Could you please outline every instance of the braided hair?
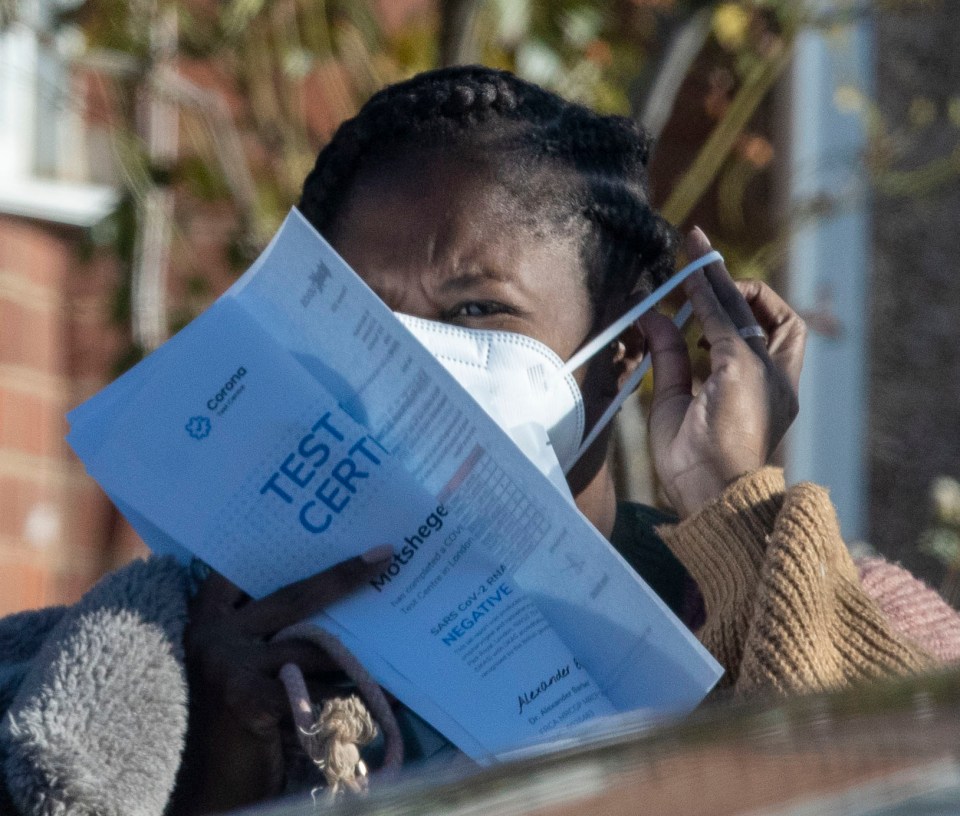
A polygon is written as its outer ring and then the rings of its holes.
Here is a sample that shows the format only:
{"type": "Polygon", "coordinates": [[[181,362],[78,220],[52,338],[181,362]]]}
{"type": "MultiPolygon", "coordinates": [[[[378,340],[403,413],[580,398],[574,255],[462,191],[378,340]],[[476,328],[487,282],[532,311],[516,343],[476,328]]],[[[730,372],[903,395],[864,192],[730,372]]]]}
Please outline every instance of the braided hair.
{"type": "Polygon", "coordinates": [[[677,233],[649,204],[646,167],[651,143],[641,126],[626,117],[601,115],[504,71],[470,65],[431,71],[385,88],[370,98],[355,117],[344,122],[320,153],[304,184],[299,209],[321,233],[333,228],[359,172],[375,170],[413,150],[439,150],[486,156],[498,166],[498,180],[507,184],[525,210],[554,228],[571,229],[579,223],[583,237],[581,251],[588,290],[596,311],[613,292],[651,291],[672,273],[677,233]]]}

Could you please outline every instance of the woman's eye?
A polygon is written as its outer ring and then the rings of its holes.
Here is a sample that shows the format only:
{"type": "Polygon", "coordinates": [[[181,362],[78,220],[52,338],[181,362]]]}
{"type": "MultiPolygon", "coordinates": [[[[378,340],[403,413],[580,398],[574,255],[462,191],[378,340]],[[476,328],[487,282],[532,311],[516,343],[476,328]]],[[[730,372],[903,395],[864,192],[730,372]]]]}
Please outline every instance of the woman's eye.
{"type": "Polygon", "coordinates": [[[508,307],[498,303],[486,301],[473,301],[461,304],[456,307],[448,313],[448,319],[482,317],[491,315],[504,313],[509,311],[508,307]]]}

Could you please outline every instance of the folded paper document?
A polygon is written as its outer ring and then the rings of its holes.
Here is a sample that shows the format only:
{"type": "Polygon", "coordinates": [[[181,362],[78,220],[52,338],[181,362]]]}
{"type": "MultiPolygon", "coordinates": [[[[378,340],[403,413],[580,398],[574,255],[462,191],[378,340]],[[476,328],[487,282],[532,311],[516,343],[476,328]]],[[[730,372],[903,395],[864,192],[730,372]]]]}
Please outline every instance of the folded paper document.
{"type": "Polygon", "coordinates": [[[197,556],[256,598],[384,542],[393,542],[396,553],[386,569],[355,594],[327,609],[315,622],[339,636],[384,686],[479,762],[556,736],[563,730],[603,715],[640,709],[680,714],[696,705],[721,675],[717,664],[607,542],[295,210],[253,267],[201,316],[132,370],[70,414],[69,444],[153,550],[186,559],[197,556]]]}

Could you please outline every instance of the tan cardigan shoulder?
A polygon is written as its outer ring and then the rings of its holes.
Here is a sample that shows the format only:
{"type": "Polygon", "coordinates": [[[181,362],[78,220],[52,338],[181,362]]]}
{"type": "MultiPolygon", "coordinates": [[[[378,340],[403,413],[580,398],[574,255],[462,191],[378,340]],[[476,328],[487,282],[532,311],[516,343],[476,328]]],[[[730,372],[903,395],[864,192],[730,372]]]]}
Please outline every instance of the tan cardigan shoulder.
{"type": "Polygon", "coordinates": [[[841,538],[833,507],[825,489],[805,482],[785,490],[782,470],[765,468],[735,481],[718,499],[681,523],[659,527],[658,532],[696,580],[705,599],[706,621],[698,636],[728,672],[723,682],[740,694],[766,691],[787,694],[835,688],[855,680],[915,672],[933,665],[933,659],[894,630],[875,602],[864,592],[855,566],[841,538]]]}

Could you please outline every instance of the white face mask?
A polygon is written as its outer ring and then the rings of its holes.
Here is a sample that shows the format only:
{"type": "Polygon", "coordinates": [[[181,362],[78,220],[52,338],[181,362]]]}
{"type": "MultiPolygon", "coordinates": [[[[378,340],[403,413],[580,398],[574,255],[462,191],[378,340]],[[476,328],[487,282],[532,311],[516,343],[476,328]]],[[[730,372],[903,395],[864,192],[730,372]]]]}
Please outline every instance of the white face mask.
{"type": "MultiPolygon", "coordinates": [[[[585,410],[583,396],[573,374],[695,271],[723,258],[714,250],[685,267],[584,346],[566,363],[546,345],[528,336],[506,331],[466,328],[398,313],[397,317],[508,434],[537,466],[571,499],[570,492],[564,477],[610,422],[650,367],[649,354],[641,363],[585,438],[585,410]]],[[[673,319],[681,326],[692,311],[687,304],[673,319]]]]}

